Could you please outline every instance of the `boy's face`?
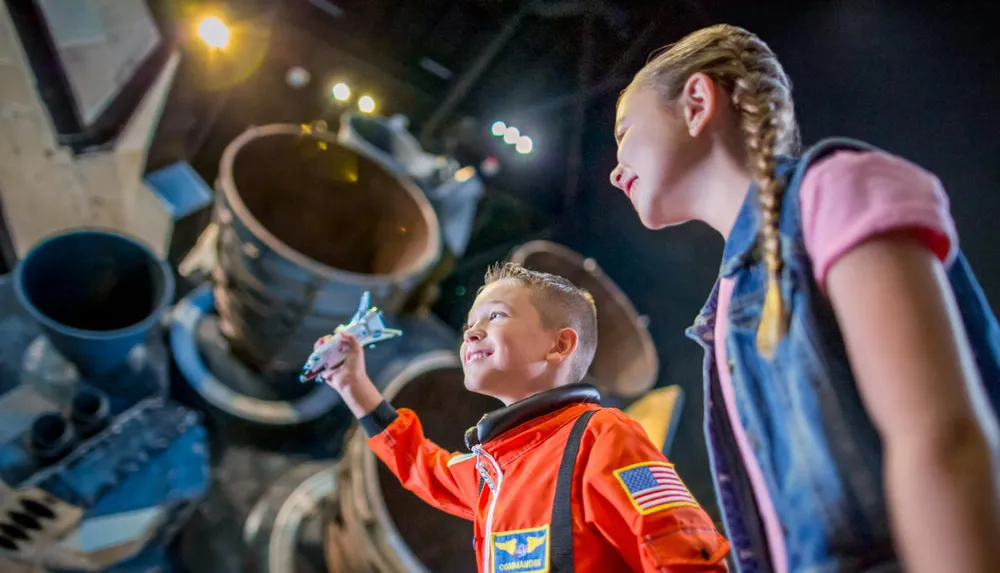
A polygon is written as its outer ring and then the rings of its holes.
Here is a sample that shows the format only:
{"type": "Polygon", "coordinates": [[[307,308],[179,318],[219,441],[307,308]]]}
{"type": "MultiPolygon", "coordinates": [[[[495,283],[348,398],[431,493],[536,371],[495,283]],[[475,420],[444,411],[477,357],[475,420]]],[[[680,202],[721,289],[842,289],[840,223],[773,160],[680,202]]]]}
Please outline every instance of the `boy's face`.
{"type": "Polygon", "coordinates": [[[487,286],[477,297],[469,314],[460,354],[465,375],[465,387],[470,390],[495,397],[509,404],[537,391],[537,379],[545,375],[554,348],[558,346],[559,331],[549,331],[544,328],[539,314],[531,299],[530,289],[515,279],[503,279],[487,286]]]}

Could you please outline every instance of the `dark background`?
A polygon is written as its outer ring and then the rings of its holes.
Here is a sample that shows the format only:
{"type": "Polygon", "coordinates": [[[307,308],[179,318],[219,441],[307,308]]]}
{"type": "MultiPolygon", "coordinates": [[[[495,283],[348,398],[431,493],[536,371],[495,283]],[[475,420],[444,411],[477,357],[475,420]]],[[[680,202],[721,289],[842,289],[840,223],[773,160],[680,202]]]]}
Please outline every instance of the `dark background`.
{"type": "MultiPolygon", "coordinates": [[[[682,335],[710,292],[723,241],[700,223],[651,233],[641,226],[626,199],[606,182],[616,154],[612,131],[616,96],[652,51],[703,25],[724,21],[751,29],[772,45],[793,81],[795,101],[805,143],[830,135],[856,136],[910,159],[937,173],[948,189],[962,244],[994,308],[1000,301],[1000,268],[995,257],[1000,209],[1000,127],[996,35],[1000,27],[1000,8],[985,3],[845,0],[786,3],[669,0],[559,3],[584,12],[558,17],[527,16],[455,108],[426,139],[427,146],[476,164],[488,154],[499,158],[503,171],[489,181],[469,251],[446,281],[437,312],[457,327],[486,268],[525,240],[545,236],[595,258],[648,318],[661,362],[660,384],[681,384],[689,397],[671,455],[695,495],[708,506],[715,506],[701,431],[701,351],[682,335]],[[536,153],[521,157],[488,133],[490,124],[500,118],[534,137],[536,153]]],[[[376,96],[382,113],[408,115],[414,132],[419,134],[438,105],[524,3],[511,0],[409,0],[259,1],[229,2],[218,8],[236,27],[230,52],[210,58],[187,40],[192,23],[210,5],[169,1],[152,4],[188,52],[168,103],[149,160],[150,171],[178,159],[188,159],[211,182],[224,146],[247,126],[278,122],[336,121],[339,111],[327,94],[331,79],[342,76],[376,96]],[[283,82],[286,70],[296,64],[312,72],[312,84],[296,91],[283,82]],[[448,79],[421,68],[421,58],[430,58],[453,73],[448,79]]]]}

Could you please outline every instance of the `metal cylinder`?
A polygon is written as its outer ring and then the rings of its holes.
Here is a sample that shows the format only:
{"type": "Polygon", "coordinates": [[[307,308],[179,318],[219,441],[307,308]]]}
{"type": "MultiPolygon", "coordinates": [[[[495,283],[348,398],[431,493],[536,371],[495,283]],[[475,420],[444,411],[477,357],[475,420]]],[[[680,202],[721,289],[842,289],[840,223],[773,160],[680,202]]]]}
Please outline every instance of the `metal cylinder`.
{"type": "Polygon", "coordinates": [[[62,457],[71,451],[76,441],[76,437],[73,427],[69,425],[60,413],[55,412],[39,415],[35,420],[31,428],[30,441],[32,449],[43,465],[54,461],[62,457]]]}
{"type": "MultiPolygon", "coordinates": [[[[327,567],[331,573],[358,571],[463,573],[477,568],[472,542],[472,523],[431,507],[401,486],[397,479],[368,448],[365,433],[358,431],[350,439],[338,490],[339,503],[329,505],[325,519],[327,567]]],[[[395,372],[383,393],[397,407],[411,408],[419,414],[426,437],[449,451],[464,451],[463,433],[486,413],[503,405],[497,400],[464,390],[464,377],[458,357],[451,351],[440,351],[427,354],[388,372],[395,372]]]]}
{"type": "Polygon", "coordinates": [[[15,271],[14,289],[18,300],[39,325],[54,347],[86,376],[97,377],[110,373],[125,363],[131,350],[146,338],[173,300],[174,278],[169,266],[138,241],[115,232],[95,230],[78,230],[53,236],[35,246],[19,263],[15,271]]]}
{"type": "Polygon", "coordinates": [[[590,381],[605,392],[627,398],[639,397],[655,385],[658,375],[659,364],[655,347],[647,329],[647,319],[639,315],[628,297],[599,267],[594,259],[588,258],[562,245],[548,241],[539,240],[526,243],[512,251],[510,260],[530,269],[559,275],[569,280],[575,285],[589,291],[594,299],[597,310],[598,328],[598,343],[595,357],[589,371],[590,381]]]}
{"type": "Polygon", "coordinates": [[[243,529],[244,553],[244,573],[305,573],[321,569],[323,564],[321,557],[322,535],[321,528],[312,526],[321,521],[326,500],[337,496],[339,467],[327,461],[309,461],[293,468],[278,478],[257,502],[246,518],[243,529]]]}
{"type": "Polygon", "coordinates": [[[106,427],[110,416],[110,402],[108,396],[103,392],[95,388],[84,387],[77,391],[71,401],[71,419],[80,438],[88,438],[106,427]]]}
{"type": "Polygon", "coordinates": [[[335,134],[313,127],[281,124],[252,128],[233,140],[222,155],[214,219],[219,226],[215,297],[222,329],[236,354],[262,371],[280,373],[298,370],[315,340],[350,318],[363,291],[370,291],[374,302],[389,313],[397,311],[441,255],[440,225],[428,200],[412,181],[390,172],[360,152],[337,143],[335,134]]]}

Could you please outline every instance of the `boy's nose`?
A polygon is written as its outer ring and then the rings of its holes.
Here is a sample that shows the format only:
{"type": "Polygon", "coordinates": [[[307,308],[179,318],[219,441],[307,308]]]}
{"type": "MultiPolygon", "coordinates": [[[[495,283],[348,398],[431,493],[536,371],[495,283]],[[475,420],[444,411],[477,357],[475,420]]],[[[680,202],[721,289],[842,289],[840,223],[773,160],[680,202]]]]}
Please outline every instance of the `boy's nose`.
{"type": "Polygon", "coordinates": [[[484,334],[482,330],[476,327],[471,327],[465,331],[464,336],[464,340],[467,342],[472,342],[480,340],[483,338],[484,334]]]}

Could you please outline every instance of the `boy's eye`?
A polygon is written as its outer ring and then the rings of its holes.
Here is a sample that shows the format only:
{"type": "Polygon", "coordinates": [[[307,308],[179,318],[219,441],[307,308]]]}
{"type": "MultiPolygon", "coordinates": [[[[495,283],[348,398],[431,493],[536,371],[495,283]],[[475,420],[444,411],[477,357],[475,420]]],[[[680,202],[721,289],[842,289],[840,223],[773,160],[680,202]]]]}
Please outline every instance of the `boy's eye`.
{"type": "MultiPolygon", "coordinates": [[[[505,316],[505,314],[499,311],[492,311],[488,316],[488,320],[492,321],[492,320],[496,318],[505,316]]],[[[462,327],[461,331],[463,333],[472,328],[472,323],[466,322],[462,327]]]]}

